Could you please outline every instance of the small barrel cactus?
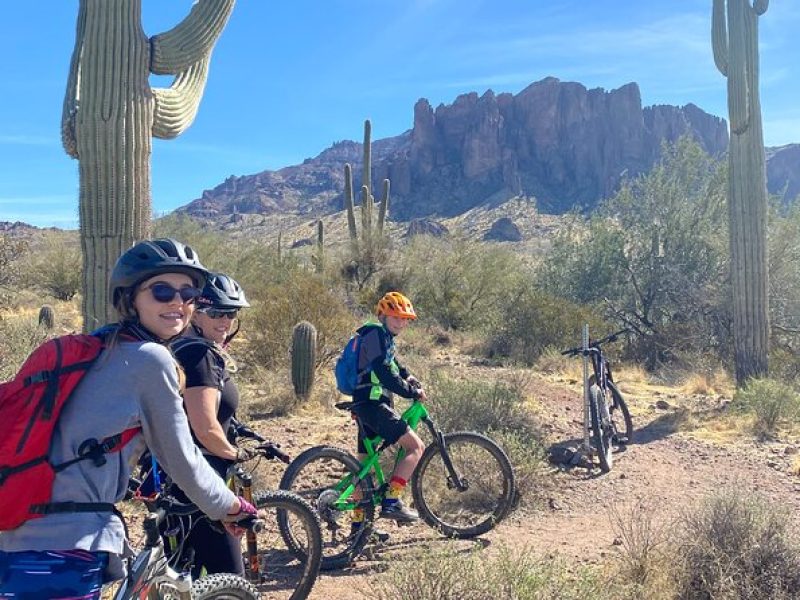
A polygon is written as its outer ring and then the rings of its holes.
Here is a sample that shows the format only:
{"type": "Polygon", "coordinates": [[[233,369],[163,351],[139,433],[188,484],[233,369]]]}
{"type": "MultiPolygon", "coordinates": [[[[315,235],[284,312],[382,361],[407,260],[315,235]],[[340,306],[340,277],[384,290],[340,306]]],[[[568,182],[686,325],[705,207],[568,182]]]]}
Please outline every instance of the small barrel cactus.
{"type": "Polygon", "coordinates": [[[291,369],[292,381],[295,393],[299,397],[305,399],[309,397],[313,386],[315,373],[317,331],[312,323],[305,321],[301,321],[295,325],[292,336],[291,369]]]}
{"type": "Polygon", "coordinates": [[[54,327],[54,310],[52,306],[48,305],[43,305],[40,309],[38,316],[38,324],[42,327],[47,330],[52,330],[54,327]]]}

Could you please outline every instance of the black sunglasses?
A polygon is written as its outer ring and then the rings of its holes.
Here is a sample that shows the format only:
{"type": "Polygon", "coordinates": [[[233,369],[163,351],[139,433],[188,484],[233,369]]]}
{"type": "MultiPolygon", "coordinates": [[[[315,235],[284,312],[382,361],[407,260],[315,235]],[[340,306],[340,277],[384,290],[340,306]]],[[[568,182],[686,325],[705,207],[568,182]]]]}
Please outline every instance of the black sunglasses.
{"type": "Polygon", "coordinates": [[[231,319],[235,319],[238,314],[238,309],[225,309],[204,308],[202,309],[198,310],[212,319],[219,319],[225,317],[231,319]]]}
{"type": "Polygon", "coordinates": [[[201,294],[203,290],[193,287],[185,287],[177,289],[169,284],[162,282],[157,282],[143,289],[149,289],[153,297],[157,302],[164,303],[171,303],[177,293],[183,303],[190,303],[195,301],[201,294]]]}

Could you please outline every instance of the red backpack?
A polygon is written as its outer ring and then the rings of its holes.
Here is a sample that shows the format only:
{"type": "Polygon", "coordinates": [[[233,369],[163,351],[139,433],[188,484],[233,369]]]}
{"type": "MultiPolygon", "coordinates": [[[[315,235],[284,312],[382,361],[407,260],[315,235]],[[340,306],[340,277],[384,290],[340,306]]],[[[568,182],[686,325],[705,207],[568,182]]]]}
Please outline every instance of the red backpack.
{"type": "Polygon", "coordinates": [[[52,435],[62,409],[85,374],[103,350],[104,344],[102,337],[84,334],[63,336],[51,339],[34,350],[13,379],[0,385],[0,507],[0,531],[11,530],[32,519],[59,512],[91,512],[114,511],[113,504],[101,503],[50,502],[55,473],[79,461],[90,459],[100,466],[106,462],[104,454],[118,451],[136,435],[141,428],[131,429],[102,440],[90,439],[83,442],[75,458],[58,465],[51,464],[48,457],[52,435]]]}

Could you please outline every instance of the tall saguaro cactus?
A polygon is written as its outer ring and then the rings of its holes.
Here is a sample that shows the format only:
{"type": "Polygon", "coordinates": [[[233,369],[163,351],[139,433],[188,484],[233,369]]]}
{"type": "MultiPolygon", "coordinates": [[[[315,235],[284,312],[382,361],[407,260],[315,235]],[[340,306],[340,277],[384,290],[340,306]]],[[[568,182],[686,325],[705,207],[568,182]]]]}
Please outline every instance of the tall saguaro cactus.
{"type": "Polygon", "coordinates": [[[769,8],[767,0],[726,0],[713,0],[712,23],[712,46],[716,66],[727,79],[730,130],[728,194],[734,329],[735,367],[737,384],[742,386],[749,378],[767,375],[769,336],[767,250],[766,233],[767,207],[766,173],[759,90],[758,19],[769,8]]]}
{"type": "Polygon", "coordinates": [[[141,29],[141,0],[80,0],[76,36],[62,114],[62,143],[68,155],[79,160],[80,188],[80,234],[84,263],[83,286],[83,327],[87,330],[114,319],[107,293],[108,277],[116,259],[136,241],[149,237],[151,210],[150,160],[152,145],[151,136],[167,139],[176,137],[191,124],[197,112],[206,81],[211,52],[232,11],[235,0],[198,0],[184,20],[171,30],[148,39],[141,29]],[[148,81],[150,73],[176,75],[172,87],[163,89],[151,88],[148,81]]]}
{"type": "Polygon", "coordinates": [[[352,168],[349,163],[345,165],[344,203],[348,221],[348,229],[356,268],[353,274],[361,286],[377,270],[378,256],[385,240],[383,235],[385,222],[388,213],[390,186],[390,179],[384,179],[382,197],[379,203],[377,220],[374,215],[374,197],[371,192],[371,121],[366,119],[364,126],[363,161],[361,196],[361,229],[360,240],[355,215],[352,168]]]}

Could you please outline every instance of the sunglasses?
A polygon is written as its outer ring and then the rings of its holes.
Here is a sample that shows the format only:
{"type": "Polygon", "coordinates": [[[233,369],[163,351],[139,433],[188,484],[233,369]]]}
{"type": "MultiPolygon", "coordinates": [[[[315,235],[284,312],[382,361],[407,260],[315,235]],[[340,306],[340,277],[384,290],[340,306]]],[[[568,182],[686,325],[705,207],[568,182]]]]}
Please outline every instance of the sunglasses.
{"type": "Polygon", "coordinates": [[[231,319],[235,319],[238,314],[238,309],[221,309],[205,308],[198,311],[206,315],[212,319],[219,319],[225,317],[231,319]]]}
{"type": "Polygon", "coordinates": [[[201,294],[203,290],[193,287],[185,287],[177,289],[169,284],[162,282],[157,282],[143,289],[149,289],[154,299],[160,303],[171,303],[177,294],[183,303],[193,303],[201,294]]]}

